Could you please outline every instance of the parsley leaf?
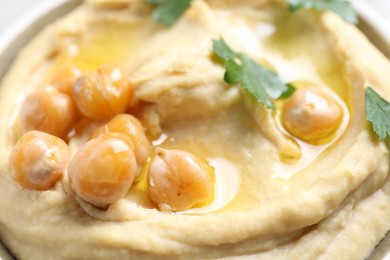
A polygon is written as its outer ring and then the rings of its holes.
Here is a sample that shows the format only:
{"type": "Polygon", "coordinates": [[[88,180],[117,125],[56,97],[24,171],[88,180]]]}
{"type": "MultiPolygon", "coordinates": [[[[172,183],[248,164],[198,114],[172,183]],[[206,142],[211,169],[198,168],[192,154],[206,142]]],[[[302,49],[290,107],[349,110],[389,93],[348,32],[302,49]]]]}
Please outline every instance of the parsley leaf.
{"type": "Polygon", "coordinates": [[[309,9],[324,10],[329,10],[337,14],[345,20],[351,23],[356,24],[358,21],[357,15],[351,4],[348,0],[287,0],[288,6],[291,11],[295,11],[301,8],[309,9]]]}
{"type": "Polygon", "coordinates": [[[148,3],[157,5],[156,9],[153,11],[152,15],[153,19],[157,22],[163,23],[169,26],[173,25],[180,16],[190,7],[191,3],[192,0],[144,0],[148,3]]]}
{"type": "Polygon", "coordinates": [[[390,137],[390,103],[377,94],[370,86],[365,91],[365,104],[366,114],[367,120],[371,122],[373,126],[374,131],[381,140],[385,138],[386,136],[390,137]]]}
{"type": "Polygon", "coordinates": [[[274,72],[262,66],[254,61],[248,56],[242,53],[238,53],[234,51],[221,39],[219,40],[213,40],[213,52],[224,61],[226,71],[224,77],[224,82],[231,84],[239,84],[257,99],[257,101],[261,103],[269,109],[276,109],[271,98],[275,99],[283,97],[287,97],[292,94],[295,89],[292,85],[284,84],[274,72]]]}

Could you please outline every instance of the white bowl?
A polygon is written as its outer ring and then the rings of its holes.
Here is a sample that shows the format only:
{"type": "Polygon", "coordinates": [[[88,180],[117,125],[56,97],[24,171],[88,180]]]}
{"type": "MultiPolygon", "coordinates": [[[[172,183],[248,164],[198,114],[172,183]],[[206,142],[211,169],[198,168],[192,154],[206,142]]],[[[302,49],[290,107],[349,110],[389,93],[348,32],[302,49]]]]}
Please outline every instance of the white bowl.
{"type": "Polygon", "coordinates": [[[1,35],[0,40],[0,81],[21,48],[27,43],[41,30],[48,24],[49,24],[58,18],[64,15],[73,9],[83,1],[81,0],[55,0],[51,1],[46,1],[45,4],[37,4],[35,8],[20,20],[11,26],[1,35]]]}
{"type": "MultiPolygon", "coordinates": [[[[8,30],[0,38],[0,81],[15,58],[21,48],[35,35],[49,23],[69,12],[82,2],[82,0],[55,0],[47,2],[45,5],[41,5],[36,8],[16,24],[12,24],[12,29],[8,30]]],[[[359,27],[367,36],[370,40],[375,45],[390,59],[390,27],[386,20],[365,2],[361,0],[351,0],[360,17],[359,27]]],[[[390,234],[388,234],[384,240],[378,245],[369,260],[384,259],[390,259],[390,234]]],[[[0,260],[10,260],[14,258],[0,242],[0,260]]]]}
{"type": "Polygon", "coordinates": [[[374,45],[378,48],[390,59],[390,23],[380,14],[371,7],[371,5],[368,5],[366,1],[358,0],[351,0],[354,7],[358,12],[360,17],[359,26],[358,26],[366,35],[374,45]]]}

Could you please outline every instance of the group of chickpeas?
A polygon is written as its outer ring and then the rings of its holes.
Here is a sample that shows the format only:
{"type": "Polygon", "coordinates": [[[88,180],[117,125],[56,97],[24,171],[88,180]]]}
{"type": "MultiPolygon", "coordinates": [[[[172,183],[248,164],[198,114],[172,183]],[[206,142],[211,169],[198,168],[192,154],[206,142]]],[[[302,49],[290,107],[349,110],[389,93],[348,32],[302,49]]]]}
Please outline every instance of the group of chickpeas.
{"type": "MultiPolygon", "coordinates": [[[[20,124],[24,134],[13,148],[9,158],[11,173],[15,181],[27,189],[48,190],[54,187],[67,173],[72,189],[80,198],[102,209],[126,196],[133,184],[139,181],[146,175],[148,197],[160,210],[182,211],[212,201],[214,194],[214,177],[212,168],[205,162],[183,150],[167,150],[152,146],[145,134],[143,126],[137,118],[124,112],[135,103],[133,89],[127,78],[119,68],[104,64],[96,71],[83,74],[76,68],[66,67],[54,75],[50,86],[37,88],[25,100],[20,113],[20,124]],[[101,126],[93,131],[86,143],[80,147],[72,158],[68,145],[65,141],[71,139],[71,133],[83,119],[99,122],[101,126]]],[[[325,137],[337,128],[342,120],[342,111],[338,103],[327,94],[317,88],[304,88],[296,91],[284,104],[281,115],[281,123],[291,135],[308,142],[325,137]]]]}
{"type": "Polygon", "coordinates": [[[143,126],[136,117],[125,112],[134,104],[134,91],[126,76],[119,68],[109,65],[103,65],[96,71],[84,73],[73,67],[65,67],[53,76],[50,86],[36,88],[25,100],[20,111],[20,123],[23,134],[14,147],[9,156],[9,163],[13,179],[24,188],[35,190],[50,190],[67,175],[72,189],[78,197],[104,210],[111,204],[125,197],[135,183],[146,178],[148,196],[151,202],[161,210],[181,211],[210,202],[214,195],[214,177],[212,168],[205,162],[190,153],[180,150],[167,150],[153,146],[145,134],[143,126]],[[99,124],[89,136],[89,141],[77,149],[76,153],[72,156],[67,142],[71,139],[79,122],[86,119],[99,124]]]}

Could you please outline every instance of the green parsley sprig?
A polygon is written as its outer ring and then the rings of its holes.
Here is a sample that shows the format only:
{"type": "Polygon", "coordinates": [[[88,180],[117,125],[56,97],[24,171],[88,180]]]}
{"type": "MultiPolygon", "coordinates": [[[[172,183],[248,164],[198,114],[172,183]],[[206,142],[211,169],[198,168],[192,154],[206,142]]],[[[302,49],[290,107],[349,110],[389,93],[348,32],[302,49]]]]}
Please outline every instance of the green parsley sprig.
{"type": "Polygon", "coordinates": [[[152,17],[156,22],[160,22],[165,24],[169,26],[173,25],[186,10],[190,7],[191,3],[192,0],[144,0],[148,3],[156,5],[156,7],[152,13],[152,17]]]}
{"type": "Polygon", "coordinates": [[[302,8],[307,9],[314,9],[322,11],[323,10],[329,10],[337,14],[345,20],[353,24],[357,24],[358,20],[357,15],[350,2],[346,0],[286,0],[290,11],[295,11],[302,8]]]}
{"type": "Polygon", "coordinates": [[[283,97],[285,98],[292,94],[295,88],[292,85],[283,83],[276,73],[262,66],[254,61],[248,56],[246,54],[233,51],[222,39],[218,40],[213,40],[213,52],[224,62],[226,70],[224,76],[224,81],[229,84],[238,84],[245,89],[267,108],[271,109],[275,109],[275,106],[272,100],[283,97]]]}
{"type": "Polygon", "coordinates": [[[365,107],[367,120],[372,123],[373,129],[381,141],[386,138],[390,136],[390,103],[384,99],[376,92],[369,86],[365,91],[365,107]]]}

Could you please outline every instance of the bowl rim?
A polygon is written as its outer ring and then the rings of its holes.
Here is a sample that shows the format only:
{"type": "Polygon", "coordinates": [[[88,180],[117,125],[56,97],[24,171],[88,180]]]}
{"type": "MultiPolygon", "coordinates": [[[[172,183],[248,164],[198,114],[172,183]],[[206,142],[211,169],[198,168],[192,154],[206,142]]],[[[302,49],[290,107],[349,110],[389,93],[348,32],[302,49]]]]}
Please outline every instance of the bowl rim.
{"type": "Polygon", "coordinates": [[[3,31],[0,40],[0,84],[2,81],[4,76],[8,70],[10,64],[12,64],[16,57],[20,49],[32,39],[37,32],[41,30],[47,25],[73,9],[83,1],[81,0],[53,0],[51,1],[45,1],[45,3],[37,4],[34,8],[29,10],[24,17],[17,21],[19,22],[14,23],[3,31]]]}
{"type": "Polygon", "coordinates": [[[386,20],[384,16],[376,11],[367,1],[361,0],[349,0],[358,14],[360,19],[357,25],[378,49],[390,59],[390,21],[386,20]]]}
{"type": "MultiPolygon", "coordinates": [[[[7,72],[10,64],[12,64],[19,51],[27,42],[31,40],[36,33],[41,30],[47,25],[70,11],[83,2],[83,0],[54,0],[50,1],[45,1],[45,3],[37,4],[35,8],[30,10],[25,16],[16,23],[4,30],[0,39],[0,87],[4,76],[7,72]]],[[[359,26],[362,22],[366,29],[371,30],[372,35],[368,35],[364,32],[373,43],[377,47],[390,59],[390,23],[379,13],[375,10],[365,0],[350,0],[354,8],[357,12],[359,16],[359,26]]],[[[15,259],[0,240],[0,260],[15,259]]]]}

